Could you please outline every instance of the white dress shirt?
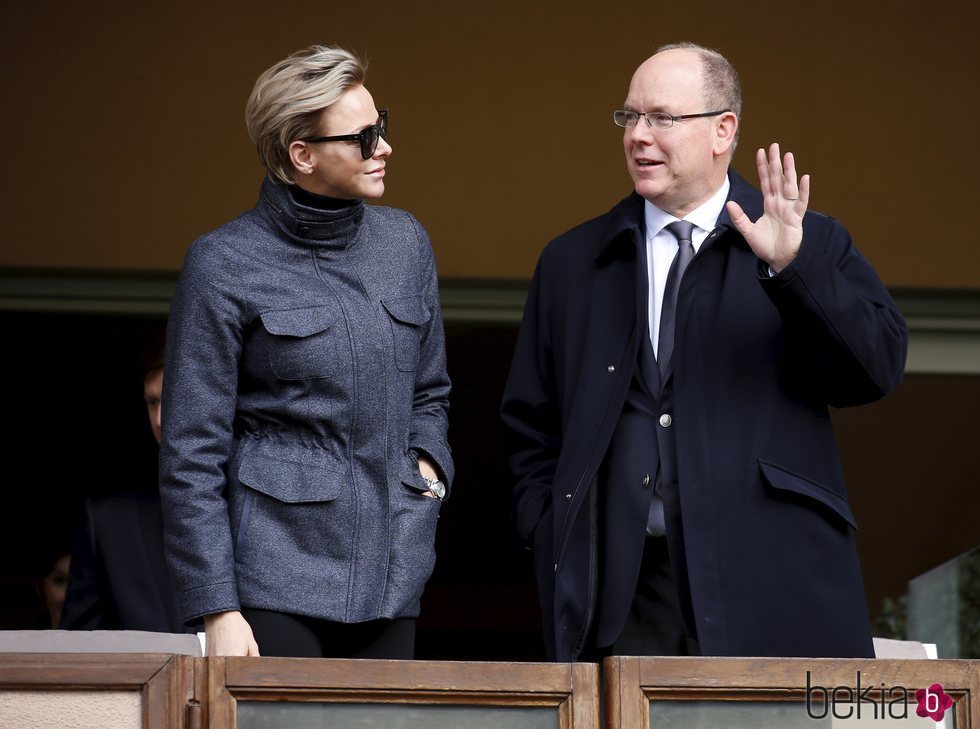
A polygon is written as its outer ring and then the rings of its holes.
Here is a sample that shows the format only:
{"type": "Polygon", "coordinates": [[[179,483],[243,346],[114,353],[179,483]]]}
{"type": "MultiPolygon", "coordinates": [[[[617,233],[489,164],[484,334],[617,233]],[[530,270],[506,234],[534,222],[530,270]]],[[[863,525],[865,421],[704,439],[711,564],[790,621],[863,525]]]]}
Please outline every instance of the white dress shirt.
{"type": "MultiPolygon", "coordinates": [[[[665,227],[679,219],[657,207],[649,201],[645,201],[644,206],[649,300],[648,305],[648,320],[650,324],[650,332],[654,353],[658,355],[658,346],[662,305],[666,281],[670,266],[678,250],[677,240],[665,227]]],[[[726,175],[722,186],[707,201],[683,218],[695,225],[692,234],[692,244],[696,255],[705,239],[715,226],[729,194],[730,184],[726,175]]]]}
{"type": "MultiPolygon", "coordinates": [[[[645,220],[648,286],[648,317],[651,341],[655,355],[659,356],[658,347],[660,327],[660,318],[666,281],[671,264],[679,248],[677,240],[665,227],[679,219],[645,200],[644,211],[645,220]]],[[[695,225],[692,231],[692,244],[696,256],[705,239],[714,228],[721,213],[728,196],[730,185],[727,175],[722,185],[707,201],[683,218],[695,225]]],[[[655,492],[651,496],[651,501],[647,523],[647,534],[654,536],[662,536],[666,533],[664,507],[661,497],[655,492]]]]}

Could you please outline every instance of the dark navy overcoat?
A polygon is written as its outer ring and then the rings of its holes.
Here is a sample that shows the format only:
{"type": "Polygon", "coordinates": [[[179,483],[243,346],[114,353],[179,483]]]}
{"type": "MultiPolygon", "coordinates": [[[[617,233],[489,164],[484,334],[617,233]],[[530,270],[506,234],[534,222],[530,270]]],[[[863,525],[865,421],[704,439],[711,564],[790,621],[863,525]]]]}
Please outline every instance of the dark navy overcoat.
{"type": "MultiPolygon", "coordinates": [[[[770,278],[724,211],[685,274],[679,294],[673,365],[673,411],[679,484],[679,508],[697,637],[704,655],[871,656],[872,648],[862,580],[853,537],[856,522],[849,503],[827,408],[872,402],[894,389],[902,377],[907,351],[908,327],[886,289],[840,223],[819,213],[806,213],[801,251],[790,266],[770,278]]],[[[575,228],[551,242],[543,252],[533,278],[502,407],[516,483],[516,522],[519,536],[534,549],[549,656],[561,661],[578,656],[594,619],[602,584],[598,556],[612,554],[621,559],[603,559],[607,569],[624,571],[627,583],[634,584],[644,540],[649,490],[623,493],[615,523],[599,521],[597,476],[634,371],[642,326],[637,325],[637,245],[643,241],[643,200],[633,193],[607,213],[575,228]]],[[[754,221],[762,214],[762,194],[730,171],[731,195],[754,221]]]]}

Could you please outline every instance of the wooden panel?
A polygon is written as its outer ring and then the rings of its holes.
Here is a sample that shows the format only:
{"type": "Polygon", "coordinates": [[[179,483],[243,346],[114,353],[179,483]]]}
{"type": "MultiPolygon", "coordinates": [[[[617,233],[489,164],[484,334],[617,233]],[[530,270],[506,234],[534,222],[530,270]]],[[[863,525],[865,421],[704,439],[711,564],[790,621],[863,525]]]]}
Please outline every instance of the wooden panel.
{"type": "Polygon", "coordinates": [[[462,706],[529,707],[555,707],[562,729],[598,728],[598,667],[592,664],[502,663],[484,662],[400,661],[266,658],[209,658],[208,663],[211,728],[217,729],[235,728],[236,703],[240,701],[278,701],[421,704],[462,706]]]}
{"type": "Polygon", "coordinates": [[[195,665],[204,666],[203,661],[189,657],[159,654],[89,654],[69,653],[47,654],[0,654],[0,688],[11,690],[36,690],[65,691],[80,690],[137,691],[141,694],[144,729],[201,729],[188,722],[188,716],[194,716],[185,710],[188,703],[200,703],[200,688],[195,677],[195,665]]]}
{"type": "Polygon", "coordinates": [[[124,689],[142,687],[177,657],[171,655],[139,654],[9,653],[0,655],[0,687],[9,688],[46,687],[59,688],[108,686],[124,689]]]}
{"type": "Polygon", "coordinates": [[[649,728],[649,702],[658,700],[673,701],[805,701],[808,675],[811,686],[856,688],[859,671],[862,687],[874,687],[869,695],[880,700],[882,690],[890,698],[889,688],[907,688],[911,697],[917,689],[939,683],[954,700],[956,729],[971,729],[980,710],[980,694],[978,690],[980,662],[956,660],[908,660],[772,658],[660,658],[614,657],[605,660],[604,667],[607,679],[607,726],[634,729],[649,728]]]}

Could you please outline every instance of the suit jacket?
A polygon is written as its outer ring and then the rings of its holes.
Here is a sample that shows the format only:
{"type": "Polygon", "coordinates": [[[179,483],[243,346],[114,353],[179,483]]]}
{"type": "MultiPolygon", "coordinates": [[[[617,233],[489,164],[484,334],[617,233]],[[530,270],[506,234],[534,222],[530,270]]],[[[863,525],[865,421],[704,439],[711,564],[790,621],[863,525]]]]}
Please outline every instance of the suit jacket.
{"type": "MultiPolygon", "coordinates": [[[[852,536],[856,523],[850,508],[827,407],[854,405],[879,399],[900,383],[907,350],[907,325],[884,286],[838,222],[819,213],[806,213],[802,249],[792,264],[771,279],[724,212],[685,273],[678,297],[671,393],[679,488],[675,503],[664,506],[683,515],[683,544],[698,639],[704,655],[871,656],[872,649],[861,575],[852,536]]],[[[502,407],[515,485],[516,522],[519,536],[533,545],[549,654],[560,661],[577,657],[593,621],[599,586],[599,555],[611,547],[622,553],[621,568],[635,575],[643,545],[649,490],[627,494],[619,529],[600,525],[597,477],[634,371],[642,326],[637,317],[637,246],[644,242],[642,199],[633,193],[604,215],[580,225],[548,244],[534,274],[502,407]]],[[[762,214],[762,195],[731,171],[731,195],[753,220],[762,214]]]]}
{"type": "Polygon", "coordinates": [[[83,517],[72,554],[67,592],[60,627],[64,629],[87,630],[136,630],[177,633],[187,630],[180,618],[176,593],[165,561],[162,531],[162,515],[159,497],[155,489],[85,499],[83,517]]]}

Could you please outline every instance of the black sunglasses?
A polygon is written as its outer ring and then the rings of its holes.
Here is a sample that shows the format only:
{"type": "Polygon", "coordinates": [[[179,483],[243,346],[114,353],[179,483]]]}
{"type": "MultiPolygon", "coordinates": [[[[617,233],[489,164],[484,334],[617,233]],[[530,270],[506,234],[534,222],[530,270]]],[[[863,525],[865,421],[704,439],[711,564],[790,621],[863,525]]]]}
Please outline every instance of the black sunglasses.
{"type": "Polygon", "coordinates": [[[379,138],[387,139],[388,119],[388,109],[378,110],[379,120],[377,124],[370,126],[355,134],[307,138],[300,140],[309,143],[316,143],[338,141],[358,141],[362,158],[366,160],[373,156],[377,148],[379,138]]]}

